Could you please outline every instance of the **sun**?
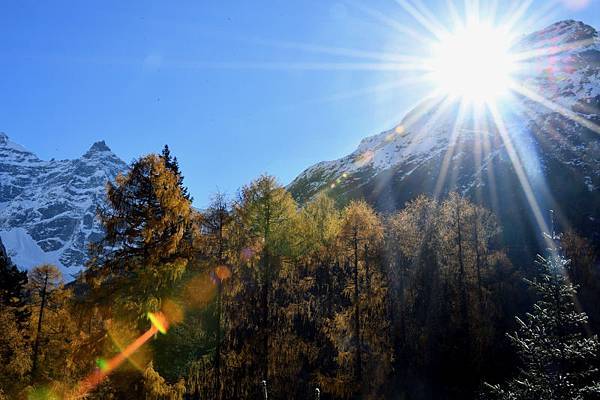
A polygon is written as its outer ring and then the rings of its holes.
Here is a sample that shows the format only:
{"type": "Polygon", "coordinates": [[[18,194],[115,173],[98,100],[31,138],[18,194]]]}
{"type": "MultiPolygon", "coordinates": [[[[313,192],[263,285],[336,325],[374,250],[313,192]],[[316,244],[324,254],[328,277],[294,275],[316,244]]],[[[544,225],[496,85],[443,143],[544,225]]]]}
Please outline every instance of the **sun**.
{"type": "Polygon", "coordinates": [[[495,102],[501,97],[509,93],[513,76],[517,67],[514,55],[511,51],[513,41],[510,34],[503,30],[490,24],[482,23],[473,23],[462,26],[454,31],[440,35],[439,40],[434,43],[431,50],[431,57],[428,61],[427,68],[430,72],[430,78],[436,87],[442,94],[468,101],[479,103],[495,102]]]}

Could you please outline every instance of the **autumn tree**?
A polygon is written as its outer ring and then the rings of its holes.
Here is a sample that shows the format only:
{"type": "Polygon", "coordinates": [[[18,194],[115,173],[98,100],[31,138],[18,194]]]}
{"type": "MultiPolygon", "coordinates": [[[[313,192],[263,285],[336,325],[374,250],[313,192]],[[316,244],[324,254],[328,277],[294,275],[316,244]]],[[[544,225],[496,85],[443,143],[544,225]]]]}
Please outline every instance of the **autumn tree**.
{"type": "Polygon", "coordinates": [[[381,269],[379,254],[383,238],[383,229],[380,219],[364,201],[352,201],[342,212],[340,239],[343,249],[341,255],[345,262],[346,272],[343,282],[343,292],[346,297],[346,303],[333,318],[328,329],[330,338],[334,341],[337,351],[336,359],[338,370],[335,376],[329,379],[323,379],[324,390],[331,392],[339,396],[346,397],[357,394],[365,398],[377,398],[382,395],[381,386],[386,379],[391,367],[392,356],[387,307],[388,286],[381,269]]]}
{"type": "Polygon", "coordinates": [[[15,394],[24,386],[29,383],[29,374],[31,367],[31,350],[30,345],[24,334],[25,332],[15,312],[12,308],[4,308],[0,314],[0,326],[2,326],[2,334],[0,337],[0,394],[11,395],[15,394]]]}
{"type": "Polygon", "coordinates": [[[270,350],[270,339],[272,328],[272,322],[270,318],[271,310],[272,283],[279,266],[277,263],[289,252],[290,248],[286,230],[292,221],[296,211],[296,206],[290,194],[270,176],[262,176],[242,189],[240,201],[237,208],[247,232],[251,238],[258,240],[261,244],[261,258],[260,263],[261,271],[260,284],[261,288],[260,307],[261,311],[262,361],[265,379],[269,379],[269,368],[271,360],[269,356],[270,350]]]}
{"type": "Polygon", "coordinates": [[[276,341],[279,317],[275,314],[280,309],[279,282],[282,266],[289,261],[293,248],[292,234],[296,212],[296,205],[289,193],[270,176],[262,176],[240,190],[239,197],[233,205],[228,247],[228,258],[231,276],[223,287],[222,310],[223,314],[222,323],[224,334],[221,369],[222,385],[226,389],[222,394],[222,398],[236,398],[254,396],[261,380],[266,379],[270,380],[275,379],[273,374],[277,369],[277,341],[276,341]]]}
{"type": "Polygon", "coordinates": [[[276,361],[277,371],[273,374],[279,379],[280,385],[274,385],[275,389],[282,388],[289,397],[304,398],[310,396],[314,387],[318,385],[319,376],[329,375],[335,367],[332,362],[336,353],[335,348],[325,333],[326,321],[333,317],[337,309],[338,301],[342,296],[338,289],[337,277],[340,270],[338,261],[340,221],[340,215],[332,199],[324,195],[320,195],[305,204],[296,216],[294,226],[287,230],[293,247],[289,260],[282,264],[277,282],[277,308],[273,317],[278,321],[275,340],[277,350],[276,361]],[[297,377],[292,381],[288,380],[290,376],[297,377]]]}
{"type": "Polygon", "coordinates": [[[456,391],[456,396],[467,396],[479,387],[481,374],[493,363],[481,356],[493,350],[496,331],[495,327],[502,323],[496,317],[503,304],[514,302],[515,298],[509,298],[505,288],[512,286],[515,279],[506,256],[495,244],[500,229],[493,215],[483,208],[456,194],[452,194],[442,202],[422,196],[408,203],[405,208],[386,219],[385,261],[392,294],[390,319],[394,327],[394,347],[397,360],[403,360],[401,365],[396,363],[396,377],[401,382],[411,382],[404,389],[423,395],[431,390],[440,390],[427,395],[436,396],[448,391],[456,391]],[[458,371],[473,371],[465,375],[458,371]]]}
{"type": "Polygon", "coordinates": [[[207,209],[204,213],[202,222],[203,252],[207,258],[208,268],[217,288],[216,292],[216,303],[214,309],[214,314],[216,322],[216,332],[214,358],[214,371],[215,389],[217,394],[221,392],[221,363],[223,296],[223,286],[231,274],[231,265],[232,257],[230,253],[232,245],[231,235],[233,220],[232,212],[230,204],[223,193],[216,193],[207,209]]]}
{"type": "Polygon", "coordinates": [[[126,174],[117,176],[115,183],[107,183],[107,205],[100,210],[99,216],[105,231],[105,238],[93,246],[91,264],[87,276],[92,285],[97,302],[120,309],[119,314],[140,318],[148,311],[159,310],[162,294],[183,274],[192,250],[191,242],[185,239],[192,227],[190,222],[191,206],[179,183],[179,177],[167,167],[162,157],[151,154],[136,160],[126,174]]]}
{"type": "Polygon", "coordinates": [[[30,303],[32,319],[32,328],[34,326],[32,351],[31,356],[32,361],[31,376],[33,382],[42,379],[60,378],[65,372],[64,364],[60,370],[58,363],[64,362],[68,351],[69,337],[73,332],[68,304],[69,292],[63,288],[62,274],[54,265],[44,264],[33,269],[29,275],[28,289],[31,293],[30,303]]]}
{"type": "MultiPolygon", "coordinates": [[[[104,321],[100,329],[101,335],[87,335],[89,347],[101,350],[96,356],[111,357],[119,348],[113,343],[117,337],[124,344],[134,339],[148,327],[147,313],[162,310],[185,271],[189,261],[193,258],[196,227],[190,201],[185,195],[182,189],[180,176],[169,167],[162,156],[150,154],[133,162],[126,173],[118,175],[114,182],[108,182],[106,202],[98,214],[106,235],[102,240],[92,245],[91,256],[83,287],[84,298],[80,303],[89,307],[88,316],[104,321]],[[92,346],[94,340],[101,340],[92,346]]],[[[128,386],[127,382],[140,381],[141,377],[137,371],[120,370],[110,376],[114,390],[124,392],[128,386]]],[[[138,351],[141,366],[149,361],[138,351]]]]}

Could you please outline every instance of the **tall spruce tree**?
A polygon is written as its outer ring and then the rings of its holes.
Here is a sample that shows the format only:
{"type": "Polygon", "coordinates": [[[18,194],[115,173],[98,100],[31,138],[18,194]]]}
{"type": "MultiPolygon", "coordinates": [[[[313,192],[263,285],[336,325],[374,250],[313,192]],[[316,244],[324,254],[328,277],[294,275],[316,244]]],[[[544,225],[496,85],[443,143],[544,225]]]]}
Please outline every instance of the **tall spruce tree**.
{"type": "Polygon", "coordinates": [[[179,186],[184,197],[191,202],[194,201],[192,197],[189,193],[188,189],[183,183],[184,177],[180,170],[178,161],[176,156],[172,156],[169,146],[165,144],[162,151],[160,156],[164,161],[165,165],[177,178],[178,187],[179,186]]]}
{"type": "Polygon", "coordinates": [[[26,286],[28,281],[27,272],[18,270],[8,255],[0,240],[0,324],[2,331],[0,338],[0,399],[4,398],[3,393],[9,395],[16,391],[24,381],[31,368],[31,350],[28,342],[30,337],[27,331],[28,319],[30,315],[30,307],[27,307],[26,286]]]}
{"type": "Polygon", "coordinates": [[[584,329],[587,322],[587,314],[578,311],[575,301],[577,290],[567,277],[568,260],[554,251],[546,258],[539,256],[538,263],[542,270],[541,277],[527,281],[539,296],[539,300],[534,304],[532,312],[528,313],[524,320],[517,317],[518,331],[508,335],[522,362],[519,374],[505,384],[487,385],[490,390],[490,398],[506,400],[533,400],[542,399],[567,400],[600,399],[600,374],[598,368],[598,353],[600,346],[597,336],[587,336],[584,329]]]}
{"type": "Polygon", "coordinates": [[[21,325],[27,321],[28,315],[27,311],[25,307],[26,299],[27,271],[20,271],[10,258],[1,240],[0,241],[0,311],[4,311],[8,307],[11,309],[17,319],[17,322],[21,325]]]}

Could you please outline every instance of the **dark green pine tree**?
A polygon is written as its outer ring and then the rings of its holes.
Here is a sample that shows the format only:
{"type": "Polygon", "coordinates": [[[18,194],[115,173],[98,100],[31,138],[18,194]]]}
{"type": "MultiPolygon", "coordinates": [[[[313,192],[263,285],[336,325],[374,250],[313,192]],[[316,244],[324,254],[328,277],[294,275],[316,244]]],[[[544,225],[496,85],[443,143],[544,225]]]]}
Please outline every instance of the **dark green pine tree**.
{"type": "Polygon", "coordinates": [[[180,170],[178,162],[177,157],[172,156],[170,150],[169,145],[165,144],[162,151],[160,156],[164,161],[165,165],[177,178],[177,182],[182,192],[183,196],[191,202],[193,201],[193,197],[189,193],[188,189],[183,183],[184,178],[180,170]]]}
{"type": "Polygon", "coordinates": [[[600,343],[597,337],[584,335],[588,318],[586,314],[578,311],[575,303],[576,287],[568,281],[566,270],[570,261],[553,251],[547,259],[539,256],[538,263],[542,270],[541,277],[528,282],[538,294],[539,300],[534,304],[532,312],[527,314],[524,320],[517,318],[518,331],[507,335],[515,348],[522,362],[522,366],[517,377],[502,385],[487,385],[490,390],[490,398],[509,400],[536,400],[541,399],[564,400],[600,399],[600,374],[597,368],[600,343]]]}
{"type": "Polygon", "coordinates": [[[22,324],[26,323],[29,315],[26,309],[26,293],[25,288],[28,280],[26,271],[20,271],[12,262],[5,249],[4,246],[0,240],[0,308],[9,307],[14,311],[18,322],[22,324]]]}

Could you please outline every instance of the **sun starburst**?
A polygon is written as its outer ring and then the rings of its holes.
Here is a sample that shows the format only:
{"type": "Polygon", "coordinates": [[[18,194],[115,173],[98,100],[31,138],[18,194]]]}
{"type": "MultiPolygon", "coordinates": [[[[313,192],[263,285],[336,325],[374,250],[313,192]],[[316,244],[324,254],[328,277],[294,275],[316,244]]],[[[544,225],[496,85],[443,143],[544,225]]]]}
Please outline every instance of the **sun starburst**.
{"type": "Polygon", "coordinates": [[[514,40],[505,30],[488,23],[476,21],[462,26],[442,36],[440,40],[432,46],[432,56],[426,62],[430,78],[440,91],[452,97],[480,103],[493,102],[508,93],[512,84],[512,78],[517,69],[516,56],[510,51],[514,40]]]}

